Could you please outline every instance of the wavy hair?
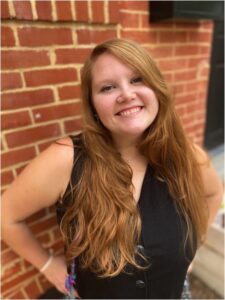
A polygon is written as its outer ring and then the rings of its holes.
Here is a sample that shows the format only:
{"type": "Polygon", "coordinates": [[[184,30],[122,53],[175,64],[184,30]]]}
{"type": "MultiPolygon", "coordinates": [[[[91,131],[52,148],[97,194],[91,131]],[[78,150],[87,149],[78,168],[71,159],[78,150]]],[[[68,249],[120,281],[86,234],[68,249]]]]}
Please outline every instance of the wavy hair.
{"type": "MultiPolygon", "coordinates": [[[[138,242],[140,236],[141,226],[140,216],[132,192],[132,171],[128,164],[124,161],[114,146],[110,133],[95,117],[95,111],[92,101],[92,71],[93,65],[98,57],[106,52],[110,53],[142,76],[146,84],[153,89],[159,102],[159,111],[157,117],[151,125],[143,134],[143,139],[139,146],[139,150],[148,160],[155,170],[156,176],[167,183],[169,191],[187,226],[185,243],[189,240],[193,242],[193,227],[199,242],[205,236],[208,215],[203,192],[203,185],[200,173],[200,167],[195,157],[195,151],[191,143],[186,137],[174,107],[173,99],[164,79],[154,61],[146,50],[134,42],[122,39],[112,39],[95,47],[83,68],[81,81],[82,95],[83,129],[82,137],[83,141],[83,151],[85,155],[79,180],[73,188],[74,201],[63,217],[61,227],[67,246],[67,260],[80,256],[82,268],[89,268],[102,277],[110,277],[118,275],[128,263],[138,268],[142,268],[138,263],[135,254],[135,246],[138,242]]],[[[79,158],[75,149],[75,160],[79,158]]]]}

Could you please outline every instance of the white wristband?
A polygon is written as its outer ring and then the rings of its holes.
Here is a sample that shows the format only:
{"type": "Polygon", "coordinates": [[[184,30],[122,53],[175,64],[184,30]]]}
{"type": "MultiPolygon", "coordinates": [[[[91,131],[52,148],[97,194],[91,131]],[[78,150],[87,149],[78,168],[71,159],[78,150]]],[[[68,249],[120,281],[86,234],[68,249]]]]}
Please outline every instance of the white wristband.
{"type": "Polygon", "coordinates": [[[39,271],[42,272],[44,272],[48,267],[53,259],[53,255],[51,253],[47,261],[46,262],[39,271]]]}

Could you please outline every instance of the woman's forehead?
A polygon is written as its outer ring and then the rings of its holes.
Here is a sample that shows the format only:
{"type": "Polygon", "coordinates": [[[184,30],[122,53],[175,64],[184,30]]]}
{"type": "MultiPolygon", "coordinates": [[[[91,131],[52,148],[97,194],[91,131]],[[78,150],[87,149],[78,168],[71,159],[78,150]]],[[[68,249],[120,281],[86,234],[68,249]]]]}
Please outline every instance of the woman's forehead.
{"type": "Polygon", "coordinates": [[[92,75],[102,76],[105,73],[112,73],[110,74],[116,73],[121,71],[129,73],[132,73],[137,72],[137,68],[132,67],[121,59],[109,53],[103,53],[105,54],[101,54],[95,61],[92,66],[92,75]]]}

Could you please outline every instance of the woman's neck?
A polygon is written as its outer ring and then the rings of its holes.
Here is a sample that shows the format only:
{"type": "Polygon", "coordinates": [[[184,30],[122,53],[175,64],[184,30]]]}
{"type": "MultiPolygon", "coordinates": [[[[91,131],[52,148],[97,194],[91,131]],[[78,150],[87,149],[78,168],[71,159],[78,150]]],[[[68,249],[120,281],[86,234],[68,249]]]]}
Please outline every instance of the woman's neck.
{"type": "Polygon", "coordinates": [[[147,160],[140,152],[137,146],[140,139],[132,139],[134,140],[128,139],[113,139],[116,147],[119,152],[124,160],[131,166],[141,161],[144,162],[145,160],[147,164],[147,160]]]}

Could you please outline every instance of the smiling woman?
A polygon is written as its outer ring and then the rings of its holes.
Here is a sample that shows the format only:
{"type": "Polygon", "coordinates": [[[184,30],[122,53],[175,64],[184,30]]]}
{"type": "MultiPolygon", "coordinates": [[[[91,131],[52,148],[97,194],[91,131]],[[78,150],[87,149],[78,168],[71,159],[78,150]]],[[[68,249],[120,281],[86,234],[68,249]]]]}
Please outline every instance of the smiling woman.
{"type": "Polygon", "coordinates": [[[123,136],[128,137],[134,141],[139,138],[142,133],[150,126],[157,116],[158,110],[158,101],[154,92],[145,82],[141,75],[136,73],[136,70],[133,70],[110,53],[105,53],[96,59],[96,60],[92,70],[92,90],[93,104],[97,114],[103,125],[110,131],[114,141],[123,136]]]}
{"type": "Polygon", "coordinates": [[[213,220],[222,199],[222,185],[204,151],[189,141],[185,135],[175,110],[170,92],[158,68],[146,50],[133,42],[121,39],[113,39],[95,47],[82,70],[82,90],[83,130],[80,135],[68,137],[56,142],[30,163],[3,196],[2,205],[4,217],[2,223],[3,237],[11,247],[35,266],[63,293],[75,292],[72,297],[79,296],[83,298],[154,299],[177,299],[181,297],[187,271],[198,247],[205,237],[208,224],[213,220]],[[65,261],[63,257],[50,257],[33,236],[23,220],[33,213],[55,203],[59,225],[65,242],[65,261]],[[30,245],[25,249],[24,244],[30,245]]]}

